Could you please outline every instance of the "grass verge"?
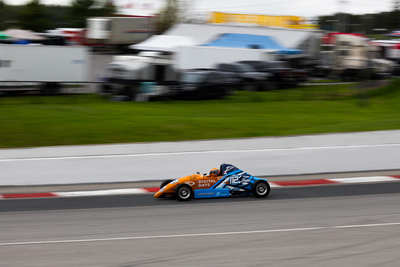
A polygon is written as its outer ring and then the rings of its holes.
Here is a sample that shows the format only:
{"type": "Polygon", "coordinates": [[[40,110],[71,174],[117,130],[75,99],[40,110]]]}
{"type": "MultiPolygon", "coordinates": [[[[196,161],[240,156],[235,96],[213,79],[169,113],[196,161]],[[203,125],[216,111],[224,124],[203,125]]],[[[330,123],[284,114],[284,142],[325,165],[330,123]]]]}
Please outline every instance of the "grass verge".
{"type": "Polygon", "coordinates": [[[360,131],[400,129],[400,81],[395,81],[382,89],[366,90],[355,89],[352,85],[330,85],[303,87],[297,89],[268,92],[242,92],[222,100],[196,101],[134,102],[112,102],[97,95],[85,95],[6,97],[0,98],[0,148],[30,147],[41,146],[95,144],[189,140],[271,136],[360,131]]]}

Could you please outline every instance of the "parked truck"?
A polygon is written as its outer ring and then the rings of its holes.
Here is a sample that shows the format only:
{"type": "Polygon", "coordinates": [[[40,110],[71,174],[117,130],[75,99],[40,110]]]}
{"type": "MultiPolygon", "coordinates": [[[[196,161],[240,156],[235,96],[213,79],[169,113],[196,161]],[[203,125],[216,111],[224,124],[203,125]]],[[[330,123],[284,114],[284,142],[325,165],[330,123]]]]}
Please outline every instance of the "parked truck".
{"type": "Polygon", "coordinates": [[[154,52],[141,52],[136,56],[114,56],[113,60],[107,65],[103,71],[102,77],[104,82],[101,86],[100,91],[102,93],[126,96],[129,100],[133,100],[141,95],[154,96],[169,95],[175,92],[170,86],[179,83],[179,76],[182,71],[193,69],[211,69],[216,68],[219,63],[230,63],[242,60],[254,60],[269,61],[275,59],[275,51],[271,50],[259,49],[224,48],[218,47],[194,46],[180,46],[175,53],[154,52]],[[151,89],[144,89],[144,83],[154,83],[151,89]]]}
{"type": "Polygon", "coordinates": [[[381,78],[390,75],[394,67],[393,62],[381,58],[378,47],[374,45],[371,45],[365,37],[348,34],[334,35],[333,45],[327,46],[326,51],[322,51],[320,56],[321,62],[319,66],[316,66],[315,73],[319,76],[327,76],[331,75],[342,78],[381,78]]]}
{"type": "Polygon", "coordinates": [[[103,82],[100,86],[100,93],[123,96],[130,100],[137,100],[140,98],[147,98],[157,96],[164,96],[169,94],[169,85],[175,84],[178,78],[178,74],[174,67],[174,61],[158,52],[142,52],[137,55],[114,56],[112,61],[103,69],[103,73],[101,74],[103,82]]]}
{"type": "Polygon", "coordinates": [[[128,45],[135,44],[144,41],[155,33],[155,19],[152,17],[95,17],[87,19],[87,34],[86,32],[87,43],[99,46],[111,46],[118,47],[121,49],[127,49],[128,45]]]}
{"type": "Polygon", "coordinates": [[[253,49],[231,48],[221,47],[199,46],[180,46],[175,56],[176,64],[176,68],[183,70],[187,69],[204,68],[214,68],[217,64],[222,63],[231,63],[239,61],[249,60],[262,61],[271,61],[276,59],[276,55],[274,50],[260,49],[253,49]]]}
{"type": "Polygon", "coordinates": [[[55,93],[59,91],[61,83],[81,83],[88,82],[88,67],[89,63],[87,49],[86,47],[57,46],[41,45],[22,45],[0,44],[0,85],[1,91],[32,90],[39,86],[39,90],[45,93],[55,93]]]}

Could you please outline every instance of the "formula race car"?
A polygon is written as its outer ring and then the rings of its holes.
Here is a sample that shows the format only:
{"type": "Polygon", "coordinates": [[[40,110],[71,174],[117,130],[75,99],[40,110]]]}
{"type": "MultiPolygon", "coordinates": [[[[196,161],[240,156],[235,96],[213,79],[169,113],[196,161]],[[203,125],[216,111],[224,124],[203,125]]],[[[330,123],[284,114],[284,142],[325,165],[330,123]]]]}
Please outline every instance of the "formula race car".
{"type": "Polygon", "coordinates": [[[173,180],[167,180],[163,181],[158,192],[154,196],[155,198],[174,197],[180,200],[187,200],[191,198],[204,198],[227,197],[233,195],[252,195],[258,198],[265,198],[270,192],[270,186],[267,180],[255,177],[245,172],[230,164],[223,163],[218,170],[217,168],[211,170],[209,175],[200,175],[199,173],[173,180]]]}

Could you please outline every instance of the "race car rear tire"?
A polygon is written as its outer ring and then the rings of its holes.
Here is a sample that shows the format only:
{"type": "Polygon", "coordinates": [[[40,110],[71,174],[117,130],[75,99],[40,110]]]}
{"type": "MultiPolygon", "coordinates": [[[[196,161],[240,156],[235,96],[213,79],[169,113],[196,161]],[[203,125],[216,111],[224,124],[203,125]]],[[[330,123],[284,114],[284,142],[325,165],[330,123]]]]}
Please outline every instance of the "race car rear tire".
{"type": "Polygon", "coordinates": [[[255,197],[260,198],[265,198],[270,192],[270,186],[268,182],[262,180],[258,180],[260,181],[255,182],[252,187],[252,192],[255,197]]]}
{"type": "Polygon", "coordinates": [[[161,183],[160,188],[160,189],[164,187],[166,185],[173,181],[174,180],[165,180],[161,183]]]}
{"type": "Polygon", "coordinates": [[[193,195],[193,191],[191,187],[189,185],[185,184],[179,184],[175,190],[175,196],[178,200],[182,201],[186,201],[190,199],[193,195]]]}

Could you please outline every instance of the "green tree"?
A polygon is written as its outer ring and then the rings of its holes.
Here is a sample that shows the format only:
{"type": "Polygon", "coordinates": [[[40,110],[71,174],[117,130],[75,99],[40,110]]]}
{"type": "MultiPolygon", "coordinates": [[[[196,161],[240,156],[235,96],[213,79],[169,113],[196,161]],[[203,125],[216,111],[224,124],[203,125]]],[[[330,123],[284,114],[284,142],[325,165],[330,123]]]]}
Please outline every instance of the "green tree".
{"type": "Polygon", "coordinates": [[[179,0],[166,0],[166,4],[165,6],[160,12],[158,16],[157,24],[158,32],[162,33],[167,30],[173,25],[182,21],[185,8],[181,3],[179,0]]]}
{"type": "Polygon", "coordinates": [[[318,22],[317,22],[320,28],[321,29],[331,31],[335,30],[335,15],[329,15],[325,16],[319,16],[318,18],[318,22]]]}
{"type": "Polygon", "coordinates": [[[90,17],[99,17],[112,16],[116,11],[116,6],[111,2],[104,2],[104,5],[97,5],[94,0],[74,0],[70,9],[69,17],[70,27],[85,28],[86,26],[86,19],[90,17]]]}
{"type": "Polygon", "coordinates": [[[37,32],[42,32],[50,28],[49,19],[50,15],[48,11],[46,6],[41,4],[39,0],[32,0],[24,5],[20,11],[18,15],[19,20],[19,24],[21,28],[31,30],[37,32]]]}
{"type": "Polygon", "coordinates": [[[65,6],[49,5],[47,7],[49,11],[50,15],[49,22],[51,25],[51,29],[60,28],[65,28],[70,27],[67,20],[69,13],[69,7],[65,6]]]}
{"type": "Polygon", "coordinates": [[[389,18],[388,19],[388,28],[392,30],[400,29],[400,11],[399,9],[395,9],[388,14],[389,18]]]}
{"type": "Polygon", "coordinates": [[[7,13],[7,6],[4,2],[3,0],[0,0],[0,30],[4,30],[6,27],[6,22],[5,17],[7,13]]]}
{"type": "Polygon", "coordinates": [[[0,30],[4,30],[10,28],[16,28],[18,23],[18,19],[17,14],[20,8],[20,6],[8,5],[2,0],[0,0],[0,30]]]}

